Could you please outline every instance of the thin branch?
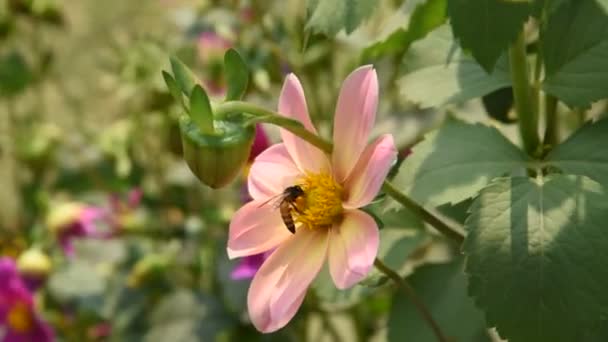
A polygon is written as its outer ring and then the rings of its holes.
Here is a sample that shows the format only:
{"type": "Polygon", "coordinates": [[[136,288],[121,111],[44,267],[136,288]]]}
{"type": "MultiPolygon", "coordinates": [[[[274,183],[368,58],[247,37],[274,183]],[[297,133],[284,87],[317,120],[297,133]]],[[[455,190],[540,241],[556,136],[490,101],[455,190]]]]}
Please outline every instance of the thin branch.
{"type": "Polygon", "coordinates": [[[434,319],[430,311],[417,295],[415,291],[407,281],[386,265],[379,259],[376,258],[373,265],[392,280],[400,287],[422,316],[433,332],[438,341],[443,342],[448,342],[450,341],[442,331],[438,324],[434,319]]]}

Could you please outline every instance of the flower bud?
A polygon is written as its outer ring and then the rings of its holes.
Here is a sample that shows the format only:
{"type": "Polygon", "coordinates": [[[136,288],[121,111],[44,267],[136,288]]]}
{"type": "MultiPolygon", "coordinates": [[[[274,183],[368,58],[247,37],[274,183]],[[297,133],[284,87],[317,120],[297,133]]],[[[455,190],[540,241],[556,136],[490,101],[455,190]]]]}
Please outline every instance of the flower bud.
{"type": "Polygon", "coordinates": [[[215,189],[225,186],[238,176],[248,159],[255,133],[254,126],[243,126],[238,123],[214,120],[215,134],[205,134],[199,128],[188,116],[181,116],[180,121],[180,128],[182,137],[183,155],[189,167],[201,182],[215,189]]]}

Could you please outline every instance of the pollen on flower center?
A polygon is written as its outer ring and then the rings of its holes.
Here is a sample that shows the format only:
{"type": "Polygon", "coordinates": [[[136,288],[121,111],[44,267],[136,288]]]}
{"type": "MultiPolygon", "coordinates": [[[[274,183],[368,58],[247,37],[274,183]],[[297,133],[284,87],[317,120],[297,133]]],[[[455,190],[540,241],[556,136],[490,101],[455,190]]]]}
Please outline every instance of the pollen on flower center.
{"type": "Polygon", "coordinates": [[[30,330],[33,324],[30,310],[26,304],[21,302],[16,302],[9,311],[7,317],[8,326],[13,330],[21,333],[26,332],[30,330]]]}
{"type": "Polygon", "coordinates": [[[303,189],[304,193],[302,200],[298,202],[299,212],[294,211],[293,215],[296,221],[302,223],[310,228],[323,228],[329,227],[340,219],[342,215],[342,199],[343,187],[335,181],[331,174],[323,173],[308,173],[301,181],[299,185],[303,189]]]}

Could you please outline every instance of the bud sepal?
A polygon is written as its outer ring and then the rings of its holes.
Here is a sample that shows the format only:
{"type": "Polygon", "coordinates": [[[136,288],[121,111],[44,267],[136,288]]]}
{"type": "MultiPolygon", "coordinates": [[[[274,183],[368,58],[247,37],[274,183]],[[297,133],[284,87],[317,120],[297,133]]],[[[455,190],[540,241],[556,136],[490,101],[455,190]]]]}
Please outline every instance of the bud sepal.
{"type": "Polygon", "coordinates": [[[214,127],[214,134],[205,134],[200,128],[189,116],[183,115],[180,119],[180,129],[182,138],[183,156],[191,170],[201,182],[215,189],[223,187],[232,182],[240,173],[248,159],[255,134],[255,129],[253,125],[244,125],[236,122],[217,120],[213,121],[214,127]]]}

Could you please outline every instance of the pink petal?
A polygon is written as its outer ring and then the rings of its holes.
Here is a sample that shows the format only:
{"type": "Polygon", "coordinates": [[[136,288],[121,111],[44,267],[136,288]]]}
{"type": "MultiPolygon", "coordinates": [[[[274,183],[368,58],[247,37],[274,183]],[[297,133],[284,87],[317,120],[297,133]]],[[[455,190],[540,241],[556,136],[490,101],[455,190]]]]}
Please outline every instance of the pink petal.
{"type": "Polygon", "coordinates": [[[392,135],[387,134],[380,137],[372,144],[366,147],[346,182],[345,186],[346,192],[346,199],[344,205],[345,208],[357,208],[362,207],[370,203],[378,193],[387,175],[397,156],[397,150],[394,143],[392,135]]]}
{"type": "Polygon", "coordinates": [[[302,174],[293,161],[284,144],[275,144],[260,154],[255,160],[251,167],[248,177],[248,188],[250,196],[255,200],[266,200],[273,196],[282,193],[286,187],[296,184],[296,179],[302,174]]]}
{"type": "Polygon", "coordinates": [[[338,99],[334,121],[334,131],[333,136],[334,142],[333,163],[338,181],[344,181],[354,167],[366,145],[371,130],[375,120],[378,100],[378,84],[377,75],[372,65],[366,65],[358,68],[349,75],[344,82],[338,99]]]}
{"type": "Polygon", "coordinates": [[[293,317],[302,303],[307,289],[322,267],[326,255],[328,235],[326,231],[321,230],[299,229],[294,238],[288,240],[275,251],[265,262],[256,274],[251,284],[248,294],[248,302],[249,316],[257,329],[266,333],[275,331],[286,325],[293,317]]]}
{"type": "Polygon", "coordinates": [[[329,248],[329,265],[330,273],[337,288],[341,289],[345,289],[350,287],[364,278],[369,272],[377,255],[379,243],[379,231],[376,223],[372,217],[363,211],[357,210],[347,210],[341,224],[333,226],[330,233],[329,248]]]}
{"type": "MultiPolygon", "coordinates": [[[[303,89],[297,77],[293,74],[289,74],[286,78],[279,98],[278,111],[281,114],[301,122],[305,128],[314,133],[318,134],[311,121],[308,112],[304,93],[303,89]]],[[[324,153],[316,147],[312,145],[284,129],[280,129],[281,137],[289,153],[297,166],[303,171],[311,171],[315,172],[328,167],[328,160],[324,153]]]]}
{"type": "Polygon", "coordinates": [[[287,239],[293,236],[284,225],[280,215],[279,211],[270,204],[266,204],[262,201],[253,201],[246,204],[235,213],[229,227],[229,237],[227,251],[229,258],[233,258],[257,254],[265,252],[275,247],[283,242],[287,239]]]}

